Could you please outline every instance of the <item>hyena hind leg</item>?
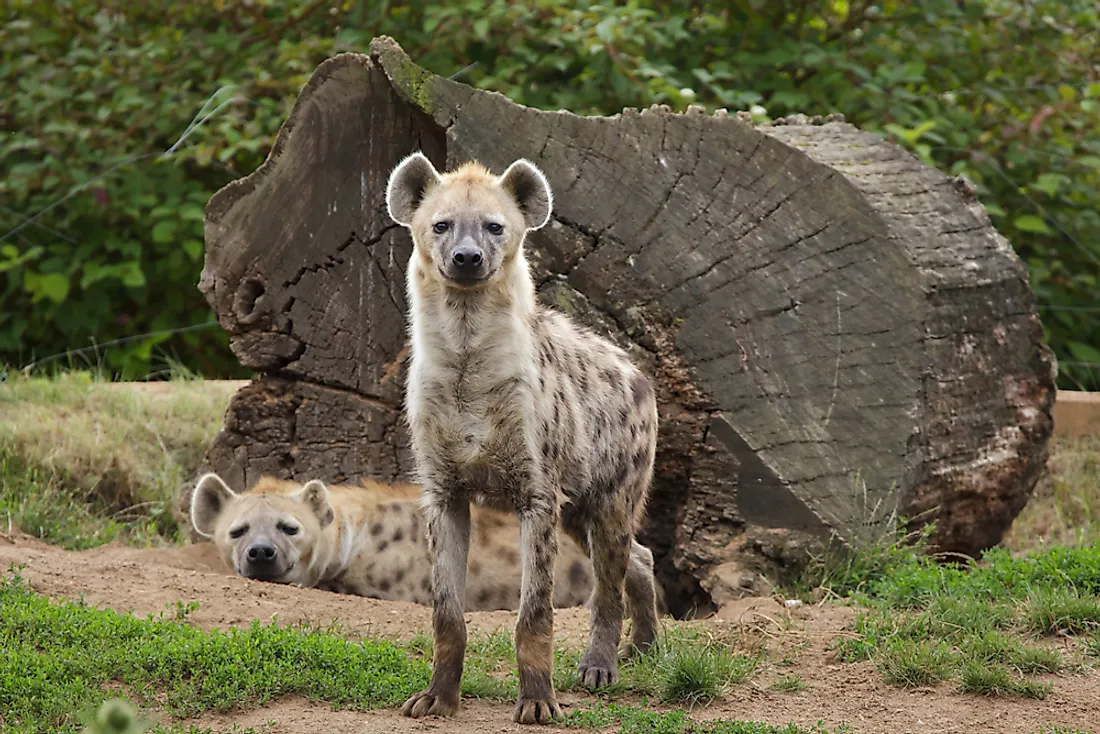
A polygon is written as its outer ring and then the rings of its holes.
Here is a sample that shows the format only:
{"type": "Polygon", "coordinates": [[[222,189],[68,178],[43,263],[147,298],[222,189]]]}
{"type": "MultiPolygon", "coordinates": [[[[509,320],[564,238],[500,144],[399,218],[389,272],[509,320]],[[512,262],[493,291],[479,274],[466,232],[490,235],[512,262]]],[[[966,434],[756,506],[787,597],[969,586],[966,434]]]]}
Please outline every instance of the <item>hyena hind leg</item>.
{"type": "Polygon", "coordinates": [[[625,660],[636,654],[646,654],[656,641],[658,622],[656,587],[653,568],[653,556],[651,550],[633,539],[630,554],[630,561],[625,580],[625,591],[627,602],[627,610],[632,622],[631,641],[623,647],[620,654],[625,660]]]}
{"type": "Polygon", "coordinates": [[[588,645],[578,671],[582,684],[591,689],[613,684],[617,679],[618,648],[621,638],[624,613],[624,592],[630,561],[633,539],[627,525],[613,513],[597,513],[588,517],[588,545],[595,575],[595,587],[591,601],[591,621],[588,645]]]}

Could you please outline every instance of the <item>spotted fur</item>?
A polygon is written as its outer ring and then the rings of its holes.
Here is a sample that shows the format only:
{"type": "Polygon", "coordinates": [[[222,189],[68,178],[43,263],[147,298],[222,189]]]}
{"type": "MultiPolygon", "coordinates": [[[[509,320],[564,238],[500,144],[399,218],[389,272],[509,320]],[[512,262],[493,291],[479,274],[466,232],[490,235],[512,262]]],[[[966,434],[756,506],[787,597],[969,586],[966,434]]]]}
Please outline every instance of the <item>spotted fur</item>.
{"type": "Polygon", "coordinates": [[[527,232],[544,226],[550,217],[553,196],[544,175],[531,163],[519,159],[499,177],[473,162],[441,176],[424,155],[414,154],[394,168],[386,194],[390,217],[410,230],[415,245],[407,273],[411,342],[406,404],[412,447],[423,489],[433,566],[435,656],[430,686],[407,701],[403,711],[412,717],[456,712],[466,637],[462,608],[467,591],[465,569],[469,544],[470,504],[512,511],[519,516],[524,559],[516,639],[520,694],[513,718],[520,723],[545,723],[561,713],[551,685],[554,568],[559,526],[591,555],[596,577],[589,642],[578,673],[586,686],[594,688],[615,682],[626,591],[633,622],[632,649],[644,651],[654,642],[657,621],[651,552],[634,539],[644,513],[653,467],[657,427],[656,399],[649,381],[620,348],[538,303],[522,246],[527,232]]]}
{"type": "MultiPolygon", "coordinates": [[[[192,498],[191,520],[198,533],[212,538],[226,566],[242,577],[382,599],[407,601],[427,605],[431,602],[431,570],[419,486],[364,481],[361,485],[328,485],[316,480],[302,484],[262,477],[248,493],[236,494],[214,473],[201,477],[192,498]],[[249,561],[250,550],[261,562],[249,561]],[[271,558],[263,558],[265,549],[272,550],[271,558]]],[[[518,524],[512,515],[478,507],[473,514],[468,594],[465,609],[470,611],[518,609],[521,567],[518,524]]],[[[582,606],[590,596],[594,583],[589,560],[577,545],[565,537],[557,565],[554,604],[559,607],[582,606]]]]}

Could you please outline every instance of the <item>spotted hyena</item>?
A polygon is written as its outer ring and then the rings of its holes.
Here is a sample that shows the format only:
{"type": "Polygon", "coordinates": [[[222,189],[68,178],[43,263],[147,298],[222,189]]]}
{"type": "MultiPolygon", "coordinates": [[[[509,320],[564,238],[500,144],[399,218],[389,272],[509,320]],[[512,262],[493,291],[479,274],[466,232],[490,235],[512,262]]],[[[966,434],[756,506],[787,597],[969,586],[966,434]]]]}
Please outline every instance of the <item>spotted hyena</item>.
{"type": "MultiPolygon", "coordinates": [[[[431,571],[418,486],[365,481],[360,485],[327,485],[316,479],[303,484],[263,476],[251,490],[238,495],[215,474],[206,474],[200,479],[192,496],[191,519],[196,531],[214,541],[226,566],[242,577],[384,599],[430,604],[431,571]]],[[[518,522],[509,514],[481,508],[473,515],[467,611],[518,609],[521,572],[518,522]]],[[[566,537],[557,567],[554,602],[557,607],[580,606],[587,601],[593,588],[591,565],[581,549],[566,537]]]]}
{"type": "Polygon", "coordinates": [[[633,622],[632,646],[625,652],[647,650],[655,640],[657,618],[651,552],[635,540],[652,477],[658,413],[651,383],[620,348],[571,322],[565,315],[538,305],[523,246],[526,233],[547,224],[553,199],[546,177],[529,161],[517,160],[499,177],[473,162],[443,175],[419,152],[402,161],[392,172],[387,189],[387,206],[392,219],[410,230],[415,247],[407,272],[411,341],[406,406],[415,460],[423,489],[433,573],[434,662],[430,685],[403,705],[407,716],[450,715],[457,711],[466,640],[463,606],[470,527],[470,503],[510,510],[519,516],[524,557],[516,642],[520,692],[513,719],[525,723],[545,723],[561,713],[551,683],[553,616],[551,604],[559,525],[590,554],[596,578],[588,645],[578,673],[590,689],[615,682],[626,591],[633,622]]]}

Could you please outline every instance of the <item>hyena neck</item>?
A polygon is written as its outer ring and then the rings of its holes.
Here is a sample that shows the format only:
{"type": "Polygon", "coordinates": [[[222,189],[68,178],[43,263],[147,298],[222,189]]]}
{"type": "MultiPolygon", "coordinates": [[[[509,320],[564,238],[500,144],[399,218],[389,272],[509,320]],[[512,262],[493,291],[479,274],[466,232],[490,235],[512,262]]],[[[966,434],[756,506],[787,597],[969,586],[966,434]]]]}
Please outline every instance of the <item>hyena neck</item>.
{"type": "MultiPolygon", "coordinates": [[[[534,284],[522,251],[503,267],[500,277],[488,287],[476,290],[451,289],[438,282],[420,278],[415,271],[410,273],[410,290],[412,295],[410,313],[413,344],[413,359],[442,360],[467,359],[470,355],[487,351],[522,352],[531,340],[531,327],[536,309],[534,284]]],[[[412,269],[424,266],[413,264],[412,269]]]]}
{"type": "Polygon", "coordinates": [[[317,544],[309,564],[310,572],[314,577],[314,584],[334,579],[345,571],[350,564],[356,545],[356,527],[334,507],[334,520],[321,530],[322,540],[317,544]]]}

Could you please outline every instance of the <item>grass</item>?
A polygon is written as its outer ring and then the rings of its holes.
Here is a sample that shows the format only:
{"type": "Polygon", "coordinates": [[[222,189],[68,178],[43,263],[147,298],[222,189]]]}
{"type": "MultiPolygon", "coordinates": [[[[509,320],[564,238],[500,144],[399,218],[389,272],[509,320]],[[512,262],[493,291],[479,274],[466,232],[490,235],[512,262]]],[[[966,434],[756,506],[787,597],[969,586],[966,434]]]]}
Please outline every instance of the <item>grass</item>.
{"type": "Polygon", "coordinates": [[[990,696],[1014,695],[1037,699],[1044,699],[1053,691],[1050,683],[1027,680],[1011,674],[1008,669],[1001,665],[968,661],[963,667],[960,678],[960,691],[990,696]]]}
{"type": "Polygon", "coordinates": [[[1028,676],[1056,673],[1072,666],[1043,637],[1053,635],[1080,637],[1079,649],[1084,657],[1097,648],[1100,631],[1100,544],[1072,548],[1060,547],[1019,555],[1000,547],[987,552],[981,562],[962,564],[940,564],[934,558],[896,547],[877,554],[879,567],[862,580],[859,590],[847,590],[868,608],[853,623],[850,635],[835,642],[836,657],[845,661],[871,660],[888,683],[904,687],[932,686],[942,680],[957,680],[961,691],[986,695],[1043,698],[1050,694],[1051,685],[1028,676]]]}
{"type": "Polygon", "coordinates": [[[788,674],[780,677],[771,684],[770,689],[779,692],[793,693],[802,691],[806,689],[807,685],[800,675],[788,674]]]}
{"type": "MultiPolygon", "coordinates": [[[[701,632],[674,625],[663,633],[657,646],[650,653],[619,665],[619,682],[603,690],[606,695],[629,694],[654,697],[663,702],[693,706],[719,698],[756,672],[761,661],[761,657],[734,653],[726,642],[707,639],[701,632]]],[[[510,632],[499,630],[488,635],[471,637],[468,645],[461,690],[463,696],[500,701],[514,700],[518,693],[514,672],[516,664],[514,644],[510,632]]],[[[554,688],[559,691],[580,690],[576,671],[581,655],[580,650],[559,648],[555,650],[554,672],[554,688]]],[[[408,646],[410,653],[427,663],[431,660],[432,642],[430,636],[422,633],[415,636],[408,646]]]]}
{"type": "MultiPolygon", "coordinates": [[[[617,725],[619,734],[831,734],[819,725],[809,730],[792,724],[780,726],[754,721],[714,720],[703,722],[693,721],[684,710],[659,712],[611,703],[602,703],[567,714],[563,722],[566,727],[605,730],[617,725]]],[[[842,734],[849,730],[845,727],[833,730],[833,734],[842,734]]]]}
{"type": "Polygon", "coordinates": [[[281,695],[296,695],[362,709],[396,705],[427,682],[430,666],[405,654],[403,648],[388,642],[350,642],[323,631],[255,624],[248,629],[206,632],[185,624],[186,606],[150,620],[70,602],[55,604],[33,593],[17,575],[9,575],[0,584],[0,649],[0,704],[6,732],[77,732],[81,713],[92,710],[119,692],[143,706],[153,706],[180,720],[204,712],[260,705],[281,695]]]}
{"type": "Polygon", "coordinates": [[[108,382],[89,372],[68,372],[48,378],[31,378],[11,373],[0,384],[0,520],[6,529],[17,527],[48,542],[72,549],[87,548],[117,539],[140,545],[171,543],[181,538],[180,518],[175,508],[182,490],[192,480],[208,444],[218,431],[233,387],[179,376],[168,383],[149,383],[143,388],[108,382]]]}
{"type": "Polygon", "coordinates": [[[1015,552],[1060,546],[1073,547],[1092,544],[1100,537],[1100,435],[1070,440],[1051,441],[1050,476],[1041,481],[1030,500],[1016,519],[1003,544],[1015,552]]]}

